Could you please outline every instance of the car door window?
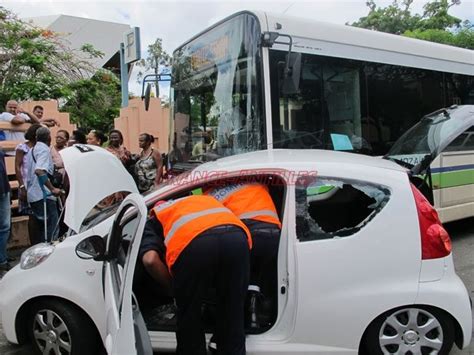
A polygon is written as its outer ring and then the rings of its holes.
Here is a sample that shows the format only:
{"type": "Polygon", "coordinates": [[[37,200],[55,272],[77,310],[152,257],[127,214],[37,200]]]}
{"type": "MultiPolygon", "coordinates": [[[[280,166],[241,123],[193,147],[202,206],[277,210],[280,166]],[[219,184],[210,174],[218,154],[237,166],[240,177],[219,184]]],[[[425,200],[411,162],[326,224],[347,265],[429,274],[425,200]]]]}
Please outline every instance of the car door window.
{"type": "Polygon", "coordinates": [[[152,353],[148,337],[142,334],[136,334],[136,332],[146,332],[146,328],[143,324],[143,320],[140,316],[140,312],[136,304],[131,303],[133,296],[132,292],[133,278],[139,246],[146,221],[147,210],[142,196],[134,193],[126,197],[120,206],[107,240],[107,248],[106,261],[104,265],[104,282],[105,316],[107,320],[105,346],[108,353],[121,353],[137,353],[138,346],[136,342],[148,339],[147,343],[140,344],[141,348],[146,348],[148,353],[152,353]],[[135,326],[140,323],[140,328],[135,326]]]}
{"type": "MultiPolygon", "coordinates": [[[[113,290],[117,305],[121,305],[123,298],[123,280],[127,277],[128,264],[135,261],[130,261],[129,247],[133,243],[140,220],[140,215],[136,213],[133,217],[129,217],[124,220],[119,220],[114,227],[113,232],[115,236],[113,244],[110,245],[109,250],[109,255],[114,256],[110,262],[111,271],[111,275],[113,282],[113,290]]],[[[122,211],[124,213],[130,209],[131,204],[129,208],[122,211]]]]}
{"type": "Polygon", "coordinates": [[[461,134],[448,145],[444,150],[448,152],[453,151],[458,151],[473,150],[474,148],[474,126],[471,127],[461,134]]]}
{"type": "Polygon", "coordinates": [[[296,226],[297,238],[302,241],[333,238],[350,236],[365,226],[386,204],[390,197],[390,191],[385,187],[364,182],[327,178],[305,178],[297,179],[295,192],[296,212],[296,226]]]}

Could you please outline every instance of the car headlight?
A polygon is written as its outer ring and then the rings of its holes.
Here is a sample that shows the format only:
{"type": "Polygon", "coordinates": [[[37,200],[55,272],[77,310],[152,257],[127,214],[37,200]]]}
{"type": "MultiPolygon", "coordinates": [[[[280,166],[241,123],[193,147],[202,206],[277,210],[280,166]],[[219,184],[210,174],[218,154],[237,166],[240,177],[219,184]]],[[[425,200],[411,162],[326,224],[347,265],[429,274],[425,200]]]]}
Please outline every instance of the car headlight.
{"type": "Polygon", "coordinates": [[[20,267],[25,270],[30,269],[38,265],[47,259],[53,252],[55,248],[53,245],[45,243],[41,243],[33,246],[24,251],[21,256],[20,267]]]}

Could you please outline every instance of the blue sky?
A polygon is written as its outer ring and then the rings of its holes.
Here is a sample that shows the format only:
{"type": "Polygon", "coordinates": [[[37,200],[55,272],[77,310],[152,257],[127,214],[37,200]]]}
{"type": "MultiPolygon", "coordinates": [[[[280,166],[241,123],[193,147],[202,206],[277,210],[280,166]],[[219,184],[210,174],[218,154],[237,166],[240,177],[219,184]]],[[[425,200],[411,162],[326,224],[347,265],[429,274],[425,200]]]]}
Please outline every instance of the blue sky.
{"type": "MultiPolygon", "coordinates": [[[[215,0],[209,1],[193,0],[181,1],[177,0],[133,1],[92,0],[80,1],[75,0],[59,1],[40,1],[4,0],[2,5],[16,13],[21,17],[30,17],[62,14],[122,23],[140,27],[142,48],[142,52],[145,56],[147,45],[153,43],[157,37],[162,38],[164,49],[171,54],[175,48],[200,31],[234,12],[245,9],[270,11],[276,13],[285,13],[289,15],[342,24],[355,21],[362,16],[367,14],[366,0],[315,0],[307,1],[249,0],[231,1],[215,0]]],[[[474,0],[462,0],[461,5],[453,7],[450,13],[463,19],[469,19],[474,23],[474,0]]],[[[130,81],[130,90],[140,95],[141,87],[134,78],[136,70],[130,81]]],[[[416,12],[421,12],[426,0],[415,0],[411,8],[416,12]]],[[[377,0],[376,4],[383,5],[391,4],[391,0],[377,0]]],[[[167,89],[163,88],[162,93],[167,93],[167,89]]]]}

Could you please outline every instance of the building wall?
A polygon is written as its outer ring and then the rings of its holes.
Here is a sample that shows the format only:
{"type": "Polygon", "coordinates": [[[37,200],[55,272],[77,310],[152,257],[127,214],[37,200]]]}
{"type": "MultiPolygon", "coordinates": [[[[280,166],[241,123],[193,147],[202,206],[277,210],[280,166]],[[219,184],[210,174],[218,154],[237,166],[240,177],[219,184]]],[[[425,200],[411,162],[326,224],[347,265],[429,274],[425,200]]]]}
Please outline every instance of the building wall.
{"type": "Polygon", "coordinates": [[[169,117],[170,113],[169,108],[161,107],[161,100],[158,98],[151,98],[150,103],[149,110],[145,111],[144,102],[140,99],[130,99],[128,107],[120,109],[120,117],[115,118],[114,127],[121,131],[124,137],[124,145],[133,153],[139,153],[140,149],[138,145],[138,138],[141,133],[149,133],[155,137],[154,146],[162,153],[168,153],[169,149],[168,143],[169,121],[169,117]]]}
{"type": "Polygon", "coordinates": [[[46,101],[30,101],[22,102],[19,106],[23,109],[27,111],[32,112],[34,107],[38,104],[44,108],[44,118],[54,118],[60,122],[60,126],[49,127],[52,133],[52,141],[54,144],[54,138],[57,131],[61,129],[68,131],[70,135],[75,128],[76,130],[76,125],[71,123],[70,120],[69,113],[65,112],[58,112],[58,102],[55,100],[50,100],[46,101]]]}

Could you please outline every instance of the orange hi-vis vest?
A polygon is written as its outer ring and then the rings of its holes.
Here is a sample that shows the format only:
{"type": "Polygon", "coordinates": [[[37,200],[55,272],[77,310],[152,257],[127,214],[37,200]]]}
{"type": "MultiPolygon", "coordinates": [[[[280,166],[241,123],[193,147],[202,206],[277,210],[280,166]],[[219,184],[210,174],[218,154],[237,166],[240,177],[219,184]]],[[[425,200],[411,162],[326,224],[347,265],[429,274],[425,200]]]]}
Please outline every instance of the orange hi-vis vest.
{"type": "Polygon", "coordinates": [[[273,201],[268,191],[268,187],[259,183],[239,183],[217,188],[212,188],[204,193],[213,197],[220,202],[226,207],[230,209],[239,219],[251,219],[278,225],[281,229],[281,224],[273,201]]]}
{"type": "Polygon", "coordinates": [[[191,241],[201,233],[211,228],[223,225],[234,225],[243,229],[247,236],[248,243],[250,249],[252,246],[252,240],[248,228],[227,208],[210,196],[195,195],[165,202],[153,208],[156,217],[163,226],[164,236],[164,243],[166,246],[166,261],[167,265],[170,270],[173,265],[181,253],[191,241]]]}

